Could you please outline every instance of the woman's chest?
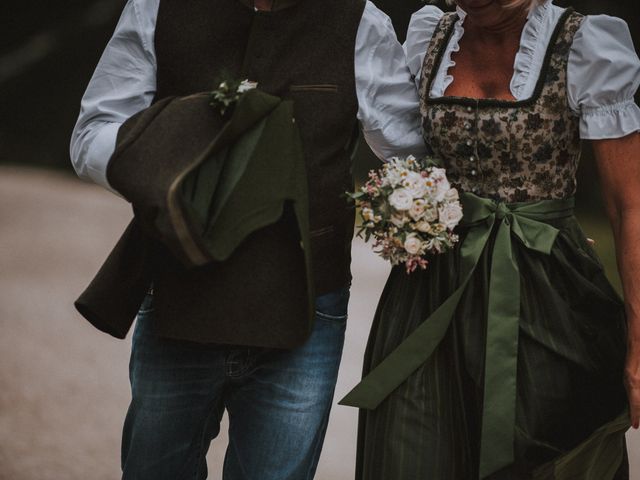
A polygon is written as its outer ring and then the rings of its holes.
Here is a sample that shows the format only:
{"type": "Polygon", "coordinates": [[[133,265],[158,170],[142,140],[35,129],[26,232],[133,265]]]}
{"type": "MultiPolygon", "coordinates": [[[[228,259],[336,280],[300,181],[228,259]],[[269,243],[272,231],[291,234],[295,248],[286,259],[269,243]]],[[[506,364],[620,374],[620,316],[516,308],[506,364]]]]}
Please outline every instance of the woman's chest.
{"type": "Polygon", "coordinates": [[[510,87],[514,72],[514,59],[518,49],[518,45],[498,49],[480,44],[475,45],[470,41],[463,39],[460,44],[460,51],[452,55],[452,59],[455,63],[447,72],[455,79],[446,90],[445,95],[450,96],[472,98],[489,98],[505,100],[514,100],[510,87]]]}

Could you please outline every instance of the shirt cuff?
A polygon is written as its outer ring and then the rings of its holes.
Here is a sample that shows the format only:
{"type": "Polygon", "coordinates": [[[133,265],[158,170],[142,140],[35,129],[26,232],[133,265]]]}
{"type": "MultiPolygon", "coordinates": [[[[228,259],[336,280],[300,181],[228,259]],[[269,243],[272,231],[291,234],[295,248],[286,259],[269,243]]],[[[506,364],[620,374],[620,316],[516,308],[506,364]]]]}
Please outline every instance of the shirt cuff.
{"type": "Polygon", "coordinates": [[[107,178],[107,168],[111,157],[115,149],[117,134],[121,124],[119,123],[108,123],[102,127],[92,141],[87,152],[86,170],[87,174],[92,181],[115,193],[118,193],[109,184],[107,178]]]}
{"type": "Polygon", "coordinates": [[[421,130],[417,129],[403,134],[394,135],[390,135],[388,131],[376,130],[363,130],[363,134],[367,143],[374,153],[382,160],[386,161],[393,157],[405,157],[412,155],[418,159],[427,155],[427,149],[421,134],[421,130]]]}
{"type": "Polygon", "coordinates": [[[640,131],[640,109],[632,99],[628,101],[601,107],[582,107],[580,126],[580,135],[582,139],[587,140],[616,139],[624,137],[632,133],[640,131]]]}

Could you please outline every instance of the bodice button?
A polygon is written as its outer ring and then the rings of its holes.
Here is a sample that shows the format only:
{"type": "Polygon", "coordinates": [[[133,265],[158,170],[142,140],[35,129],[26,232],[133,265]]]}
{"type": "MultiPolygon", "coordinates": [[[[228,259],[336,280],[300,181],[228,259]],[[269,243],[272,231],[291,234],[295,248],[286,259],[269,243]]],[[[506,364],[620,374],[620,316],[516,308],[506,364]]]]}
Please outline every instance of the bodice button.
{"type": "Polygon", "coordinates": [[[473,141],[471,140],[467,140],[466,144],[467,146],[471,146],[473,145],[473,141]]]}
{"type": "Polygon", "coordinates": [[[473,162],[477,159],[473,156],[472,156],[469,158],[470,162],[473,162]]]}
{"type": "Polygon", "coordinates": [[[467,130],[470,130],[471,128],[471,124],[467,122],[464,124],[464,128],[467,130]]]}
{"type": "Polygon", "coordinates": [[[467,112],[471,113],[473,110],[474,109],[470,106],[467,107],[467,112]]]}
{"type": "Polygon", "coordinates": [[[477,172],[475,169],[471,171],[471,175],[474,176],[478,175],[477,174],[477,172]]]}

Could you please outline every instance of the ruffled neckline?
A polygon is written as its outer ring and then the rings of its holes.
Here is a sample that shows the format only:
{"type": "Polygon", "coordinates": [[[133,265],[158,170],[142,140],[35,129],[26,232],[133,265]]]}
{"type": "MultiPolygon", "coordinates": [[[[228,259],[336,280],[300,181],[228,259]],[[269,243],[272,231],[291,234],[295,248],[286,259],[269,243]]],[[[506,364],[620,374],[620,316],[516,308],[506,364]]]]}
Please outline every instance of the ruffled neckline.
{"type": "MultiPolygon", "coordinates": [[[[510,90],[515,100],[520,100],[526,97],[533,91],[544,60],[547,45],[539,41],[544,35],[546,23],[549,17],[548,13],[553,5],[552,0],[546,0],[531,9],[521,35],[520,45],[514,61],[514,72],[510,84],[510,90]]],[[[452,58],[453,54],[460,51],[460,42],[465,33],[464,24],[467,14],[463,9],[457,6],[456,11],[459,17],[455,24],[450,40],[443,55],[441,64],[434,80],[430,94],[433,99],[443,97],[446,90],[454,82],[454,77],[449,73],[456,64],[452,58]]]]}

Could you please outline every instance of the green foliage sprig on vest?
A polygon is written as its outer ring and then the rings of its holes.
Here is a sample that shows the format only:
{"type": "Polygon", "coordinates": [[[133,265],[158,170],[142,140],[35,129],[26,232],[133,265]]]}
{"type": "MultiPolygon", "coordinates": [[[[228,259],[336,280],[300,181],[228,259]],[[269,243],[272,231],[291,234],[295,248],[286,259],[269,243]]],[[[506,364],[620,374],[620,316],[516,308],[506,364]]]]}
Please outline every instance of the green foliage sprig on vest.
{"type": "Polygon", "coordinates": [[[216,89],[210,92],[210,105],[214,108],[218,109],[223,117],[235,105],[244,93],[245,93],[258,87],[258,83],[247,79],[243,80],[231,79],[222,79],[216,89]]]}

